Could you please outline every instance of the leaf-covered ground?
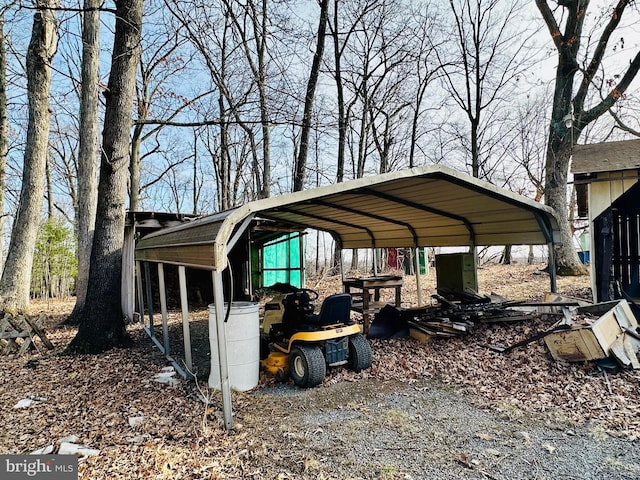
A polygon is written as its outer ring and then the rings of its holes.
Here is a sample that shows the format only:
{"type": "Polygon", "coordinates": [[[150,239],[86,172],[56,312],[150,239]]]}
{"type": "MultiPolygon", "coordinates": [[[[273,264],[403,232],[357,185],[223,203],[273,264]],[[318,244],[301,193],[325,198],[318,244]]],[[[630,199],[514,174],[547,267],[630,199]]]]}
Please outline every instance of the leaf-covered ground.
{"type": "MultiPolygon", "coordinates": [[[[2,358],[0,399],[2,422],[0,449],[3,453],[28,453],[75,434],[77,443],[101,451],[81,463],[81,478],[282,478],[421,478],[414,461],[406,467],[401,462],[415,451],[410,442],[380,448],[377,432],[391,432],[406,423],[406,434],[427,418],[427,413],[410,413],[388,409],[379,415],[376,406],[390,401],[389,395],[399,395],[408,402],[405,409],[414,409],[425,401],[425,391],[441,392],[451,403],[490,414],[526,429],[529,421],[557,427],[563,431],[588,431],[601,441],[632,441],[640,438],[640,375],[636,370],[605,374],[592,363],[574,364],[554,362],[541,340],[503,356],[481,345],[509,345],[549,326],[553,320],[540,318],[534,321],[508,325],[482,325],[467,337],[435,340],[422,344],[412,339],[373,340],[374,363],[371,369],[358,375],[343,369],[331,370],[322,386],[305,392],[289,384],[277,385],[273,378],[261,373],[258,389],[233,395],[235,429],[230,434],[220,429],[221,396],[204,385],[180,380],[175,385],[157,382],[156,375],[168,364],[137,324],[128,327],[135,347],[110,351],[102,355],[71,357],[54,355],[72,339],[75,329],[58,325],[73,303],[35,304],[32,312],[47,311],[47,331],[57,350],[51,354],[37,341],[38,350],[19,357],[10,355],[2,358]],[[356,432],[347,422],[331,422],[332,429],[349,428],[350,443],[363,438],[373,446],[370,452],[335,457],[313,442],[329,432],[322,422],[313,420],[328,414],[362,419],[356,432]],[[388,460],[381,466],[365,456],[393,450],[399,461],[388,460]],[[13,408],[24,398],[35,399],[28,408],[13,408]]],[[[480,293],[495,293],[511,299],[540,299],[549,289],[549,277],[539,271],[541,267],[488,265],[479,270],[480,293]]],[[[430,460],[444,478],[517,478],[495,466],[495,447],[486,458],[479,452],[477,461],[458,451],[430,460]]],[[[586,277],[559,278],[559,292],[565,295],[590,298],[589,281],[586,277]]],[[[323,295],[340,290],[340,278],[333,277],[308,282],[323,295]]],[[[612,478],[639,478],[640,466],[620,461],[612,478]]],[[[416,301],[415,280],[406,276],[402,303],[408,305],[416,301]]],[[[427,438],[432,430],[415,430],[423,442],[434,440],[434,453],[447,442],[427,438]]],[[[422,280],[426,300],[433,291],[433,271],[422,280]]],[[[474,441],[488,442],[497,435],[475,430],[474,441]]],[[[194,331],[206,321],[206,313],[195,316],[194,331]]],[[[545,470],[525,478],[556,478],[545,470]]],[[[535,450],[535,455],[549,455],[554,445],[535,450]]],[[[438,425],[446,439],[447,421],[438,425]]],[[[545,460],[536,457],[528,461],[543,465],[545,460]]],[[[600,478],[595,476],[576,474],[573,478],[600,478]]]]}

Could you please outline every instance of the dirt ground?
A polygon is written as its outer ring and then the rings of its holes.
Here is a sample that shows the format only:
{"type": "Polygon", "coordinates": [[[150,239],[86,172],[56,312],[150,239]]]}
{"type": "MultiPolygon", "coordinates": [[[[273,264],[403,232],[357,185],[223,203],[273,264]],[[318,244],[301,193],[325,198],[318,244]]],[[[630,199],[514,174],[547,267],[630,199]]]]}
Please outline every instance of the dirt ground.
{"type": "MultiPolygon", "coordinates": [[[[234,429],[227,433],[219,426],[222,414],[220,394],[200,382],[159,383],[157,376],[168,363],[137,324],[128,327],[135,346],[95,356],[55,356],[74,336],[73,328],[57,326],[73,303],[37,304],[33,310],[48,311],[47,333],[57,347],[53,355],[38,344],[39,351],[2,358],[0,400],[3,427],[0,431],[0,450],[4,453],[28,453],[75,434],[77,443],[100,451],[81,462],[80,479],[142,478],[183,479],[225,478],[278,479],[640,479],[640,376],[637,371],[603,372],[593,363],[570,364],[553,361],[542,341],[504,355],[486,349],[485,344],[509,345],[549,326],[550,319],[543,318],[511,325],[482,325],[467,337],[419,343],[415,339],[371,340],[375,364],[360,375],[341,369],[331,370],[321,387],[304,390],[261,374],[259,387],[249,392],[233,392],[234,429]],[[28,408],[13,408],[20,400],[32,397],[33,403],[28,408]]],[[[479,270],[481,293],[493,292],[512,299],[536,299],[549,289],[548,276],[539,272],[541,267],[488,265],[479,270]]],[[[587,277],[559,278],[560,294],[589,297],[587,277]]],[[[339,290],[339,278],[327,278],[308,284],[324,294],[339,290]]],[[[414,278],[406,277],[402,304],[414,302],[414,278]]],[[[426,299],[432,293],[433,271],[424,280],[426,299]]]]}

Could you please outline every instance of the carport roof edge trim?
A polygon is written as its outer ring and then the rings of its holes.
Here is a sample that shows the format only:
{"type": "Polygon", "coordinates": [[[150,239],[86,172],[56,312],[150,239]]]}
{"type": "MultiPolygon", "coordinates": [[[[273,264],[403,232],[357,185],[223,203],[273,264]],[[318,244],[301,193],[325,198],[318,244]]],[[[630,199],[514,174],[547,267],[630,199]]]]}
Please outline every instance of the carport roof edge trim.
{"type": "MultiPolygon", "coordinates": [[[[441,180],[483,196],[489,197],[521,210],[526,211],[534,217],[545,241],[538,240],[532,243],[550,243],[559,237],[558,225],[554,210],[531,199],[441,165],[434,165],[425,167],[417,167],[353,180],[249,202],[236,208],[203,217],[182,225],[166,228],[143,237],[136,246],[136,256],[146,257],[143,252],[150,249],[160,249],[169,246],[160,239],[168,235],[214,224],[218,224],[217,232],[213,231],[210,241],[205,242],[213,251],[214,265],[206,266],[215,270],[222,270],[226,267],[227,243],[233,234],[235,227],[251,215],[293,205],[303,205],[307,202],[333,195],[352,192],[407,179],[421,178],[433,180],[441,180]],[[540,223],[542,218],[546,224],[544,229],[540,223]],[[554,239],[547,239],[550,234],[554,239]]],[[[179,243],[188,243],[188,239],[184,238],[179,243]]],[[[318,228],[310,222],[308,228],[318,228]]],[[[421,246],[439,246],[437,245],[417,245],[421,246]]]]}

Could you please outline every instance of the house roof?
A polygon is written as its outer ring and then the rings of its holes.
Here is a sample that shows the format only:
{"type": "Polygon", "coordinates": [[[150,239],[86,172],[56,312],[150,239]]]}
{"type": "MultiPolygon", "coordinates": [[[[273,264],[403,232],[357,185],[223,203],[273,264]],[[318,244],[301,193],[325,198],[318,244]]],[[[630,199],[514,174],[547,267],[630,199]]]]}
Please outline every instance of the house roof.
{"type": "Polygon", "coordinates": [[[227,252],[255,218],[263,218],[287,227],[313,228],[329,232],[342,248],[490,245],[547,244],[559,239],[558,223],[552,209],[530,199],[443,166],[436,165],[388,173],[251,202],[230,210],[201,218],[186,224],[161,230],[141,238],[136,248],[136,259],[220,270],[225,269],[227,252]]]}
{"type": "Polygon", "coordinates": [[[582,174],[613,171],[630,170],[640,168],[640,139],[638,140],[630,140],[598,143],[585,145],[577,145],[573,148],[571,171],[575,174],[582,174]]]}

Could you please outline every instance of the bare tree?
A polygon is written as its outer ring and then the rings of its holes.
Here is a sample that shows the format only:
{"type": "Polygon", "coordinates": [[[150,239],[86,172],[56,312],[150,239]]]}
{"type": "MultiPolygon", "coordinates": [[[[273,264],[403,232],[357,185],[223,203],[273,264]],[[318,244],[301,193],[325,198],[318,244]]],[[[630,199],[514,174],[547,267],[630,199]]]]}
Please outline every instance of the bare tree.
{"type": "Polygon", "coordinates": [[[116,4],[116,19],[111,69],[107,88],[97,209],[95,230],[92,247],[87,296],[84,310],[79,316],[79,331],[67,348],[68,353],[97,353],[125,343],[127,339],[121,304],[121,286],[122,254],[129,162],[129,140],[137,64],[139,60],[142,22],[142,0],[119,0],[116,4]]]}
{"type": "MultiPolygon", "coordinates": [[[[144,189],[141,177],[142,163],[156,155],[166,156],[166,147],[162,132],[168,126],[181,114],[198,108],[198,103],[213,92],[205,90],[188,97],[179,86],[175,85],[176,81],[195,74],[190,66],[196,54],[186,48],[188,41],[181,34],[182,25],[175,26],[172,18],[162,15],[164,10],[163,2],[152,2],[150,11],[146,17],[154,18],[154,25],[149,20],[145,25],[146,33],[143,37],[142,54],[139,66],[139,75],[136,87],[136,116],[131,141],[130,190],[129,210],[134,211],[139,210],[140,197],[144,189]],[[150,144],[144,149],[143,144],[150,144]]],[[[145,181],[147,185],[157,183],[152,179],[145,181]]],[[[179,160],[172,165],[176,167],[184,162],[179,160]]],[[[171,175],[170,169],[162,172],[171,175]]]]}
{"type": "Polygon", "coordinates": [[[574,247],[567,198],[568,171],[572,149],[585,128],[604,114],[622,97],[640,69],[640,51],[635,55],[628,64],[620,65],[605,97],[599,100],[593,98],[593,86],[608,52],[608,48],[630,2],[626,0],[618,0],[610,10],[595,44],[581,48],[585,20],[588,16],[589,0],[564,0],[552,8],[547,0],[536,0],[536,4],[547,27],[558,55],[546,157],[545,202],[556,210],[561,230],[561,243],[556,248],[557,267],[559,275],[572,275],[586,273],[586,269],[581,263],[574,247]],[[582,77],[577,82],[576,76],[582,77]]]}
{"type": "Polygon", "coordinates": [[[97,201],[99,129],[98,99],[99,91],[99,48],[100,11],[101,0],[84,0],[82,37],[83,41],[79,122],[79,146],[77,172],[77,201],[76,218],[78,273],[76,284],[76,302],[73,311],[66,321],[70,324],[78,324],[79,314],[84,308],[86,298],[97,201]]]}
{"type": "Polygon", "coordinates": [[[350,9],[341,13],[340,6],[344,3],[339,0],[334,0],[332,18],[328,25],[332,39],[333,49],[333,65],[328,67],[332,73],[336,86],[336,90],[338,113],[338,141],[337,150],[336,181],[341,183],[344,179],[345,159],[346,159],[345,150],[351,109],[356,100],[348,101],[346,97],[345,84],[343,77],[343,59],[353,37],[362,26],[361,20],[375,9],[380,7],[380,1],[353,2],[347,5],[350,9]]]}
{"type": "MultiPolygon", "coordinates": [[[[253,168],[257,192],[260,198],[270,197],[271,167],[270,148],[271,138],[269,103],[267,91],[267,55],[268,27],[269,21],[267,9],[268,1],[264,0],[257,2],[249,0],[245,3],[235,2],[241,10],[241,15],[236,13],[231,2],[224,0],[236,33],[240,37],[243,50],[245,54],[246,60],[254,79],[258,94],[262,140],[262,160],[261,165],[257,160],[257,156],[254,156],[253,168]]],[[[241,123],[253,142],[253,131],[245,124],[241,123]]]]}
{"type": "MultiPolygon", "coordinates": [[[[441,102],[433,102],[428,105],[424,105],[427,92],[434,82],[441,78],[443,68],[448,65],[433,61],[437,56],[437,52],[444,42],[442,29],[437,20],[438,12],[433,10],[432,4],[420,5],[414,14],[416,21],[412,23],[411,27],[414,31],[414,45],[412,49],[411,63],[413,66],[412,73],[409,77],[413,82],[415,88],[411,90],[411,133],[408,158],[408,166],[412,169],[416,164],[416,150],[418,146],[420,137],[424,132],[419,130],[422,123],[426,111],[439,108],[441,102]]],[[[430,161],[436,161],[432,157],[430,161]]]]}
{"type": "MultiPolygon", "coordinates": [[[[380,6],[381,1],[352,2],[348,4],[339,0],[333,0],[333,6],[332,17],[328,23],[328,27],[332,39],[333,53],[333,64],[328,66],[336,84],[336,97],[338,112],[338,137],[336,167],[336,182],[343,182],[345,174],[346,148],[351,112],[353,107],[358,100],[357,95],[353,95],[349,101],[347,97],[346,81],[343,77],[343,59],[351,47],[350,44],[352,39],[362,27],[361,23],[363,18],[380,6]],[[345,5],[344,12],[341,11],[340,5],[345,5]]],[[[333,274],[337,273],[338,265],[341,252],[337,242],[333,250],[332,265],[329,271],[333,274]]],[[[357,265],[357,251],[354,251],[355,265],[357,265]]]]}
{"type": "Polygon", "coordinates": [[[347,108],[349,112],[354,177],[361,177],[367,172],[386,172],[405,165],[411,141],[410,119],[412,115],[415,71],[415,38],[413,34],[413,15],[403,11],[401,2],[386,0],[360,18],[357,32],[348,48],[347,74],[345,82],[353,97],[347,108]]]}
{"type": "MultiPolygon", "coordinates": [[[[242,144],[250,145],[252,175],[255,185],[256,196],[267,195],[269,190],[264,183],[264,175],[260,176],[259,145],[255,129],[256,122],[253,118],[255,110],[253,104],[255,90],[261,91],[260,86],[256,87],[256,81],[260,81],[262,68],[259,59],[249,69],[254,75],[246,76],[248,59],[255,61],[249,43],[250,39],[246,31],[241,34],[240,17],[262,31],[261,27],[253,24],[253,19],[259,20],[263,14],[256,11],[247,16],[231,10],[237,4],[223,1],[214,3],[204,1],[200,2],[166,2],[172,13],[182,24],[190,42],[199,53],[211,78],[216,103],[205,110],[205,114],[213,113],[214,122],[204,120],[193,122],[190,126],[217,128],[217,138],[213,138],[211,128],[206,128],[207,142],[205,146],[209,152],[216,152],[213,157],[216,170],[218,197],[218,208],[227,209],[235,205],[237,201],[231,194],[238,176],[243,174],[236,168],[247,163],[235,160],[231,156],[236,139],[242,144]],[[246,141],[237,138],[241,133],[246,137],[246,141]]],[[[264,141],[269,142],[269,123],[266,112],[266,98],[261,100],[258,92],[260,118],[257,122],[261,129],[264,141]]],[[[263,145],[262,156],[268,160],[268,146],[266,152],[263,145]]],[[[271,169],[263,163],[261,168],[271,169]]],[[[265,48],[259,40],[260,48],[265,48]]]]}
{"type": "MultiPolygon", "coordinates": [[[[346,127],[346,145],[350,159],[353,179],[363,177],[368,170],[377,172],[389,170],[391,162],[393,149],[399,146],[398,134],[401,122],[401,116],[409,107],[409,102],[403,97],[402,78],[407,71],[409,56],[408,41],[409,35],[405,31],[407,17],[403,17],[399,2],[392,0],[382,0],[377,2],[355,2],[344,9],[340,24],[331,28],[347,34],[334,36],[334,48],[340,48],[339,62],[335,63],[333,74],[337,81],[337,72],[342,82],[342,117],[346,127]]],[[[357,269],[359,260],[358,253],[355,249],[352,256],[351,269],[357,269]]]]}
{"type": "Polygon", "coordinates": [[[316,39],[317,43],[309,76],[306,90],[298,155],[294,166],[293,179],[293,191],[300,191],[304,189],[306,176],[308,150],[315,93],[323,58],[328,18],[329,0],[320,0],[320,10],[318,27],[316,39]]]}
{"type": "MultiPolygon", "coordinates": [[[[6,170],[8,151],[8,116],[7,93],[7,68],[4,23],[5,14],[9,7],[5,7],[0,10],[0,235],[3,231],[4,221],[4,197],[6,178],[6,170]]],[[[4,263],[4,249],[0,240],[0,269],[1,271],[4,263]]]]}
{"type": "MultiPolygon", "coordinates": [[[[487,136],[491,131],[489,123],[490,119],[501,122],[502,118],[496,118],[500,106],[512,100],[513,87],[524,68],[524,59],[523,53],[528,40],[521,27],[518,31],[514,26],[523,9],[524,1],[504,2],[497,0],[449,0],[454,40],[454,63],[449,60],[450,51],[446,50],[440,54],[446,88],[454,102],[465,115],[469,125],[469,135],[460,135],[460,139],[468,139],[471,172],[474,177],[485,177],[491,141],[487,136]]],[[[496,135],[502,135],[503,131],[498,131],[496,135]]]]}
{"type": "Polygon", "coordinates": [[[29,106],[29,116],[19,208],[14,223],[6,262],[0,282],[0,300],[6,310],[25,310],[29,302],[29,291],[34,250],[40,221],[48,147],[48,137],[50,120],[49,95],[51,80],[51,62],[56,49],[57,37],[57,29],[55,11],[59,4],[58,0],[37,0],[31,38],[27,53],[26,65],[29,106]]]}
{"type": "MultiPolygon", "coordinates": [[[[509,149],[515,162],[525,172],[529,187],[523,185],[510,189],[526,195],[533,188],[533,198],[537,201],[541,201],[544,195],[545,161],[546,142],[545,133],[545,125],[548,121],[547,112],[547,105],[544,97],[527,97],[525,101],[516,107],[517,126],[515,130],[516,140],[512,143],[518,148],[509,149]]],[[[513,175],[513,178],[520,179],[521,175],[513,175]]]]}
{"type": "MultiPolygon", "coordinates": [[[[517,122],[515,126],[504,139],[505,143],[504,149],[507,153],[506,160],[500,163],[500,170],[497,175],[505,186],[517,193],[534,198],[538,202],[543,200],[544,192],[546,137],[546,126],[548,122],[547,110],[548,106],[544,92],[534,96],[528,95],[522,102],[512,108],[513,112],[512,118],[517,122]]],[[[530,246],[527,260],[530,265],[534,262],[534,246],[530,246]]],[[[510,246],[506,246],[503,256],[504,263],[510,260],[510,246]]]]}
{"type": "MultiPolygon", "coordinates": [[[[53,207],[70,225],[74,225],[77,231],[77,210],[78,202],[77,181],[78,161],[77,157],[78,141],[78,129],[70,128],[60,122],[62,116],[55,115],[52,119],[49,147],[50,151],[49,159],[51,170],[51,181],[55,187],[55,193],[51,193],[53,207]],[[60,192],[65,193],[60,200],[60,192]]],[[[73,232],[77,239],[77,232],[73,232]]]]}

